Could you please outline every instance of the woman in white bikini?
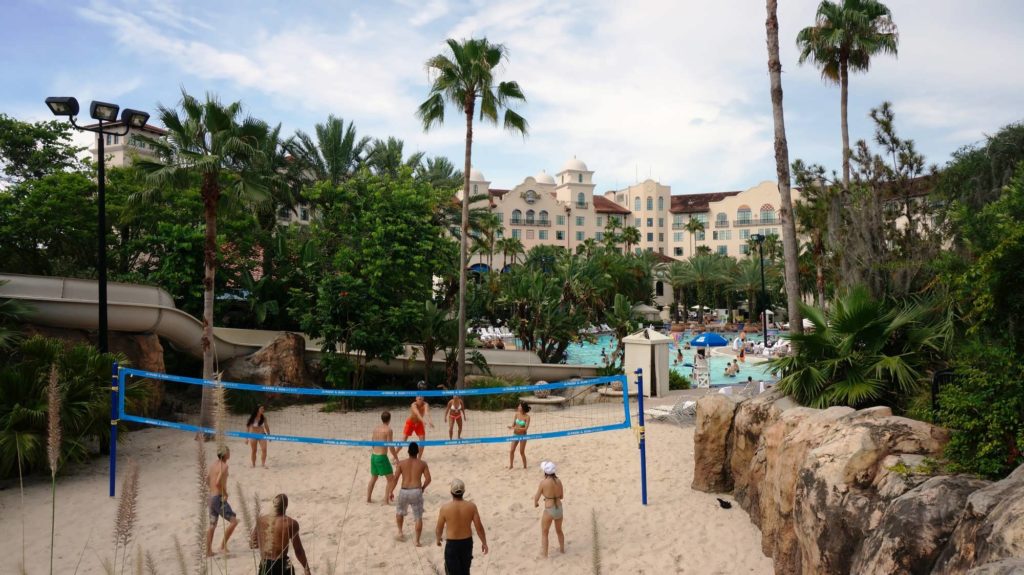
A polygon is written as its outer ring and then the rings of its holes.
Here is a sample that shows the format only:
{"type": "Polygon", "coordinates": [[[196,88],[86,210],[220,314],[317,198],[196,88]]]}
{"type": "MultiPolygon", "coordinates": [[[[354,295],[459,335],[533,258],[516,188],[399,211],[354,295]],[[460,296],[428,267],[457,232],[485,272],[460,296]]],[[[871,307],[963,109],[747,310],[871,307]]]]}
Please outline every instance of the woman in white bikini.
{"type": "MultiPolygon", "coordinates": [[[[265,407],[261,403],[252,413],[246,424],[246,431],[250,433],[255,433],[269,435],[270,431],[269,425],[265,416],[265,407]]],[[[265,439],[246,439],[247,443],[251,445],[251,458],[252,466],[255,467],[256,463],[257,448],[261,448],[261,465],[266,468],[267,451],[268,441],[265,439]]]]}
{"type": "Polygon", "coordinates": [[[457,423],[458,429],[458,438],[461,439],[463,425],[463,421],[467,421],[464,402],[461,397],[456,395],[448,403],[444,415],[444,419],[448,422],[449,428],[449,440],[453,439],[453,428],[457,423]]]}
{"type": "Polygon", "coordinates": [[[544,476],[534,497],[535,508],[539,506],[540,498],[544,498],[544,508],[541,519],[541,532],[542,554],[546,559],[548,555],[550,526],[554,522],[560,552],[564,554],[564,535],[562,530],[564,489],[560,480],[556,474],[556,466],[554,462],[545,461],[540,465],[544,476]]]}

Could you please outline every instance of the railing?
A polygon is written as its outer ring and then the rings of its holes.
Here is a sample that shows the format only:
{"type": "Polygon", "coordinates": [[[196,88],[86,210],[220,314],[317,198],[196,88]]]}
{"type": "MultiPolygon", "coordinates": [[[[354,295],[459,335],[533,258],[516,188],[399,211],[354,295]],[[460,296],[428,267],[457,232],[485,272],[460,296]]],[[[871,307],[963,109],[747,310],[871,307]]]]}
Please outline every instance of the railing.
{"type": "Polygon", "coordinates": [[[686,229],[686,223],[673,223],[672,225],[672,229],[675,230],[682,230],[686,229]]]}
{"type": "Polygon", "coordinates": [[[575,207],[579,209],[587,209],[590,203],[586,202],[575,202],[575,207]]]}
{"type": "Polygon", "coordinates": [[[729,222],[725,220],[719,220],[715,222],[715,228],[728,228],[729,226],[729,222]]]}
{"type": "Polygon", "coordinates": [[[758,218],[754,217],[754,218],[734,220],[732,223],[734,227],[745,227],[761,225],[776,225],[780,224],[780,220],[774,217],[770,218],[758,218]]]}
{"type": "Polygon", "coordinates": [[[531,220],[511,218],[510,225],[526,226],[551,227],[551,220],[531,220]]]}

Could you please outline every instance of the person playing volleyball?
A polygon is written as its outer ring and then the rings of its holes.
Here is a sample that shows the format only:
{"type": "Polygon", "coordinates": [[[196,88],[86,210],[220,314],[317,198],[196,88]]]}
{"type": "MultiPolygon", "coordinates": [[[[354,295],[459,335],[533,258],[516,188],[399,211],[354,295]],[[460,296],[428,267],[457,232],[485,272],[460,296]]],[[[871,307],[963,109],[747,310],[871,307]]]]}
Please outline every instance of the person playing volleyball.
{"type": "Polygon", "coordinates": [[[461,397],[456,394],[448,403],[444,415],[444,420],[448,422],[449,432],[449,439],[453,439],[453,428],[457,423],[458,429],[458,438],[461,439],[463,425],[463,421],[469,421],[466,416],[465,405],[461,397]]]}
{"type": "MultiPolygon", "coordinates": [[[[519,436],[526,435],[530,424],[530,415],[529,417],[530,406],[524,402],[520,402],[517,407],[514,418],[514,422],[512,426],[507,426],[512,430],[514,435],[519,436]]],[[[519,448],[520,454],[524,469],[527,467],[527,463],[525,454],[526,440],[517,440],[511,442],[509,458],[509,469],[513,469],[514,465],[514,457],[517,445],[519,448]]]]}
{"type": "MultiPolygon", "coordinates": [[[[391,492],[394,479],[393,469],[388,457],[389,452],[397,464],[398,458],[398,449],[394,447],[373,446],[371,450],[371,461],[370,466],[371,478],[369,482],[367,493],[367,503],[371,503],[373,490],[379,476],[384,476],[388,479],[385,491],[385,497],[381,504],[387,504],[389,500],[388,496],[391,492]]],[[[393,431],[390,426],[391,414],[386,409],[381,415],[381,423],[372,431],[371,440],[381,442],[394,440],[393,431]]]]}
{"type": "Polygon", "coordinates": [[[542,553],[543,557],[548,557],[550,526],[554,523],[560,551],[565,553],[564,540],[564,535],[562,530],[564,489],[561,482],[557,476],[555,462],[545,461],[540,465],[544,476],[539,485],[534,497],[534,506],[539,508],[539,501],[543,496],[544,502],[544,508],[541,519],[542,553]]]}
{"type": "MultiPolygon", "coordinates": [[[[409,416],[405,423],[403,431],[403,441],[408,441],[409,437],[415,434],[421,441],[425,440],[425,424],[433,428],[435,427],[430,418],[429,411],[429,404],[427,404],[423,396],[417,396],[415,400],[410,406],[409,416]]],[[[421,457],[424,450],[420,449],[421,457]]]]}
{"type": "MultiPolygon", "coordinates": [[[[246,424],[246,431],[250,433],[269,435],[270,431],[269,425],[265,416],[265,406],[260,403],[252,413],[246,424]]],[[[257,448],[259,447],[261,451],[261,463],[262,467],[266,467],[268,439],[246,439],[246,441],[251,447],[251,459],[252,467],[255,467],[256,463],[257,448]]]]}

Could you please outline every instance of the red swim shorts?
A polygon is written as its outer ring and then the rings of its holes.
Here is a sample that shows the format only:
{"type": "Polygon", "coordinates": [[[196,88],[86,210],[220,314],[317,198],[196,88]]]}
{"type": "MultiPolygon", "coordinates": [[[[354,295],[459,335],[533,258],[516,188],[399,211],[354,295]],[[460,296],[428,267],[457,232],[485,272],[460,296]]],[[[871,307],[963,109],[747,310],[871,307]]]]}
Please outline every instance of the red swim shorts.
{"type": "Polygon", "coordinates": [[[403,436],[408,437],[415,435],[421,437],[425,437],[425,427],[422,421],[414,420],[410,418],[405,421],[403,436]]]}

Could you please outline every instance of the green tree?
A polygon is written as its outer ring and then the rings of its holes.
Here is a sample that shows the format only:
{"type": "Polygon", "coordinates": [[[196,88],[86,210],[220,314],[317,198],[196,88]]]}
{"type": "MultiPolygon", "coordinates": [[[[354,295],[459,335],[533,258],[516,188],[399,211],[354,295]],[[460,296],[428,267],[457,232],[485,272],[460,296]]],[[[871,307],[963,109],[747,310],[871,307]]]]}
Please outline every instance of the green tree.
{"type": "Polygon", "coordinates": [[[421,166],[425,153],[417,152],[406,158],[404,154],[404,142],[400,139],[393,137],[389,137],[385,140],[375,139],[367,150],[366,165],[375,173],[396,177],[401,169],[407,168],[415,172],[421,166]]]}
{"type": "Polygon", "coordinates": [[[352,176],[362,163],[370,141],[369,137],[358,137],[354,123],[350,121],[347,125],[343,119],[330,114],[326,122],[317,124],[314,130],[315,138],[302,131],[297,131],[294,137],[285,143],[285,147],[298,162],[312,177],[312,181],[324,181],[335,185],[352,176]]]}
{"type": "Polygon", "coordinates": [[[473,119],[479,102],[479,120],[497,124],[499,113],[503,112],[503,126],[511,132],[526,135],[528,128],[526,120],[509,106],[525,101],[525,97],[517,82],[511,81],[496,82],[495,73],[502,62],[507,59],[507,50],[503,45],[490,43],[486,38],[458,41],[451,39],[446,40],[448,51],[427,59],[426,66],[433,79],[428,99],[420,105],[417,115],[422,122],[425,130],[444,123],[446,102],[464,114],[466,123],[465,154],[460,245],[459,316],[459,343],[457,385],[460,389],[464,387],[465,367],[466,295],[470,191],[469,177],[472,163],[473,119]]]}
{"type": "Polygon", "coordinates": [[[448,349],[457,345],[457,322],[452,320],[446,310],[439,308],[435,302],[427,301],[421,311],[411,323],[413,339],[422,345],[422,349],[424,365],[424,381],[430,384],[434,355],[440,350],[448,349]]]}
{"type": "MultiPolygon", "coordinates": [[[[240,101],[225,105],[210,93],[203,102],[183,91],[178,109],[159,106],[158,118],[168,131],[166,138],[156,139],[140,136],[157,154],[158,161],[139,159],[135,165],[148,174],[149,181],[158,188],[185,188],[198,181],[203,203],[203,217],[205,226],[202,329],[203,379],[212,379],[214,364],[212,344],[215,282],[218,263],[217,214],[222,203],[256,204],[267,199],[269,187],[264,169],[266,160],[261,158],[262,142],[268,136],[269,128],[266,123],[251,117],[242,117],[242,106],[240,101]]],[[[204,387],[200,424],[205,427],[211,427],[213,402],[212,388],[204,387]]]]}
{"type": "Polygon", "coordinates": [[[702,322],[703,320],[704,307],[710,302],[710,297],[716,287],[725,282],[727,278],[724,266],[723,259],[715,254],[705,254],[699,253],[688,259],[688,265],[686,269],[688,276],[688,282],[696,287],[697,297],[696,301],[700,308],[698,313],[702,322]]]}
{"type": "Polygon", "coordinates": [[[801,199],[794,205],[801,233],[804,237],[808,236],[815,269],[815,283],[818,309],[826,309],[825,294],[826,289],[827,241],[827,231],[830,204],[835,191],[825,180],[824,169],[818,166],[806,166],[800,159],[793,163],[793,172],[797,185],[801,190],[801,199]]]}
{"type": "Polygon", "coordinates": [[[825,0],[819,4],[814,25],[802,29],[797,36],[797,45],[800,51],[799,63],[809,62],[820,68],[823,79],[839,85],[841,103],[842,159],[843,189],[848,190],[850,186],[850,165],[851,153],[848,124],[848,93],[850,72],[868,71],[873,56],[880,54],[898,54],[898,31],[888,7],[876,0],[843,0],[836,2],[825,0]]]}
{"type": "Polygon", "coordinates": [[[625,251],[628,253],[632,253],[632,247],[641,241],[641,234],[639,229],[633,226],[626,226],[623,230],[620,236],[621,241],[625,244],[625,251]]]}
{"type": "Polygon", "coordinates": [[[748,258],[739,261],[735,268],[734,272],[729,279],[728,288],[742,293],[746,296],[751,319],[755,319],[756,311],[761,309],[760,306],[759,295],[761,291],[761,266],[758,260],[752,258],[748,258]]]}
{"type": "Polygon", "coordinates": [[[491,212],[487,212],[478,219],[475,226],[476,232],[474,238],[474,246],[479,253],[486,257],[488,269],[493,271],[493,257],[497,247],[497,243],[498,239],[497,235],[503,228],[502,224],[497,215],[491,212]]]}
{"type": "MultiPolygon", "coordinates": [[[[663,267],[660,271],[660,278],[666,283],[670,284],[673,294],[673,300],[672,307],[674,320],[678,322],[682,320],[680,312],[680,302],[685,290],[689,285],[691,275],[688,269],[688,263],[684,261],[678,261],[663,267]]],[[[686,303],[684,299],[682,305],[685,310],[686,303]]]]}
{"type": "Polygon", "coordinates": [[[439,190],[454,191],[460,189],[463,181],[463,175],[461,171],[457,170],[448,158],[441,156],[427,158],[416,167],[415,175],[417,179],[425,181],[433,187],[439,190]]]}
{"type": "Polygon", "coordinates": [[[697,253],[695,242],[697,234],[705,232],[705,226],[703,222],[695,218],[690,218],[685,225],[685,229],[689,233],[691,241],[691,256],[697,253]]]}
{"type": "Polygon", "coordinates": [[[524,247],[520,239],[515,237],[507,237],[497,240],[496,245],[497,249],[503,254],[503,269],[509,265],[509,258],[511,255],[511,263],[515,265],[519,256],[525,253],[524,247]]]}
{"type": "Polygon", "coordinates": [[[55,120],[31,123],[18,120],[0,113],[0,165],[3,175],[0,179],[9,184],[14,184],[29,180],[37,180],[49,175],[67,171],[79,171],[83,167],[79,157],[84,148],[72,145],[72,131],[67,123],[55,120]]]}

